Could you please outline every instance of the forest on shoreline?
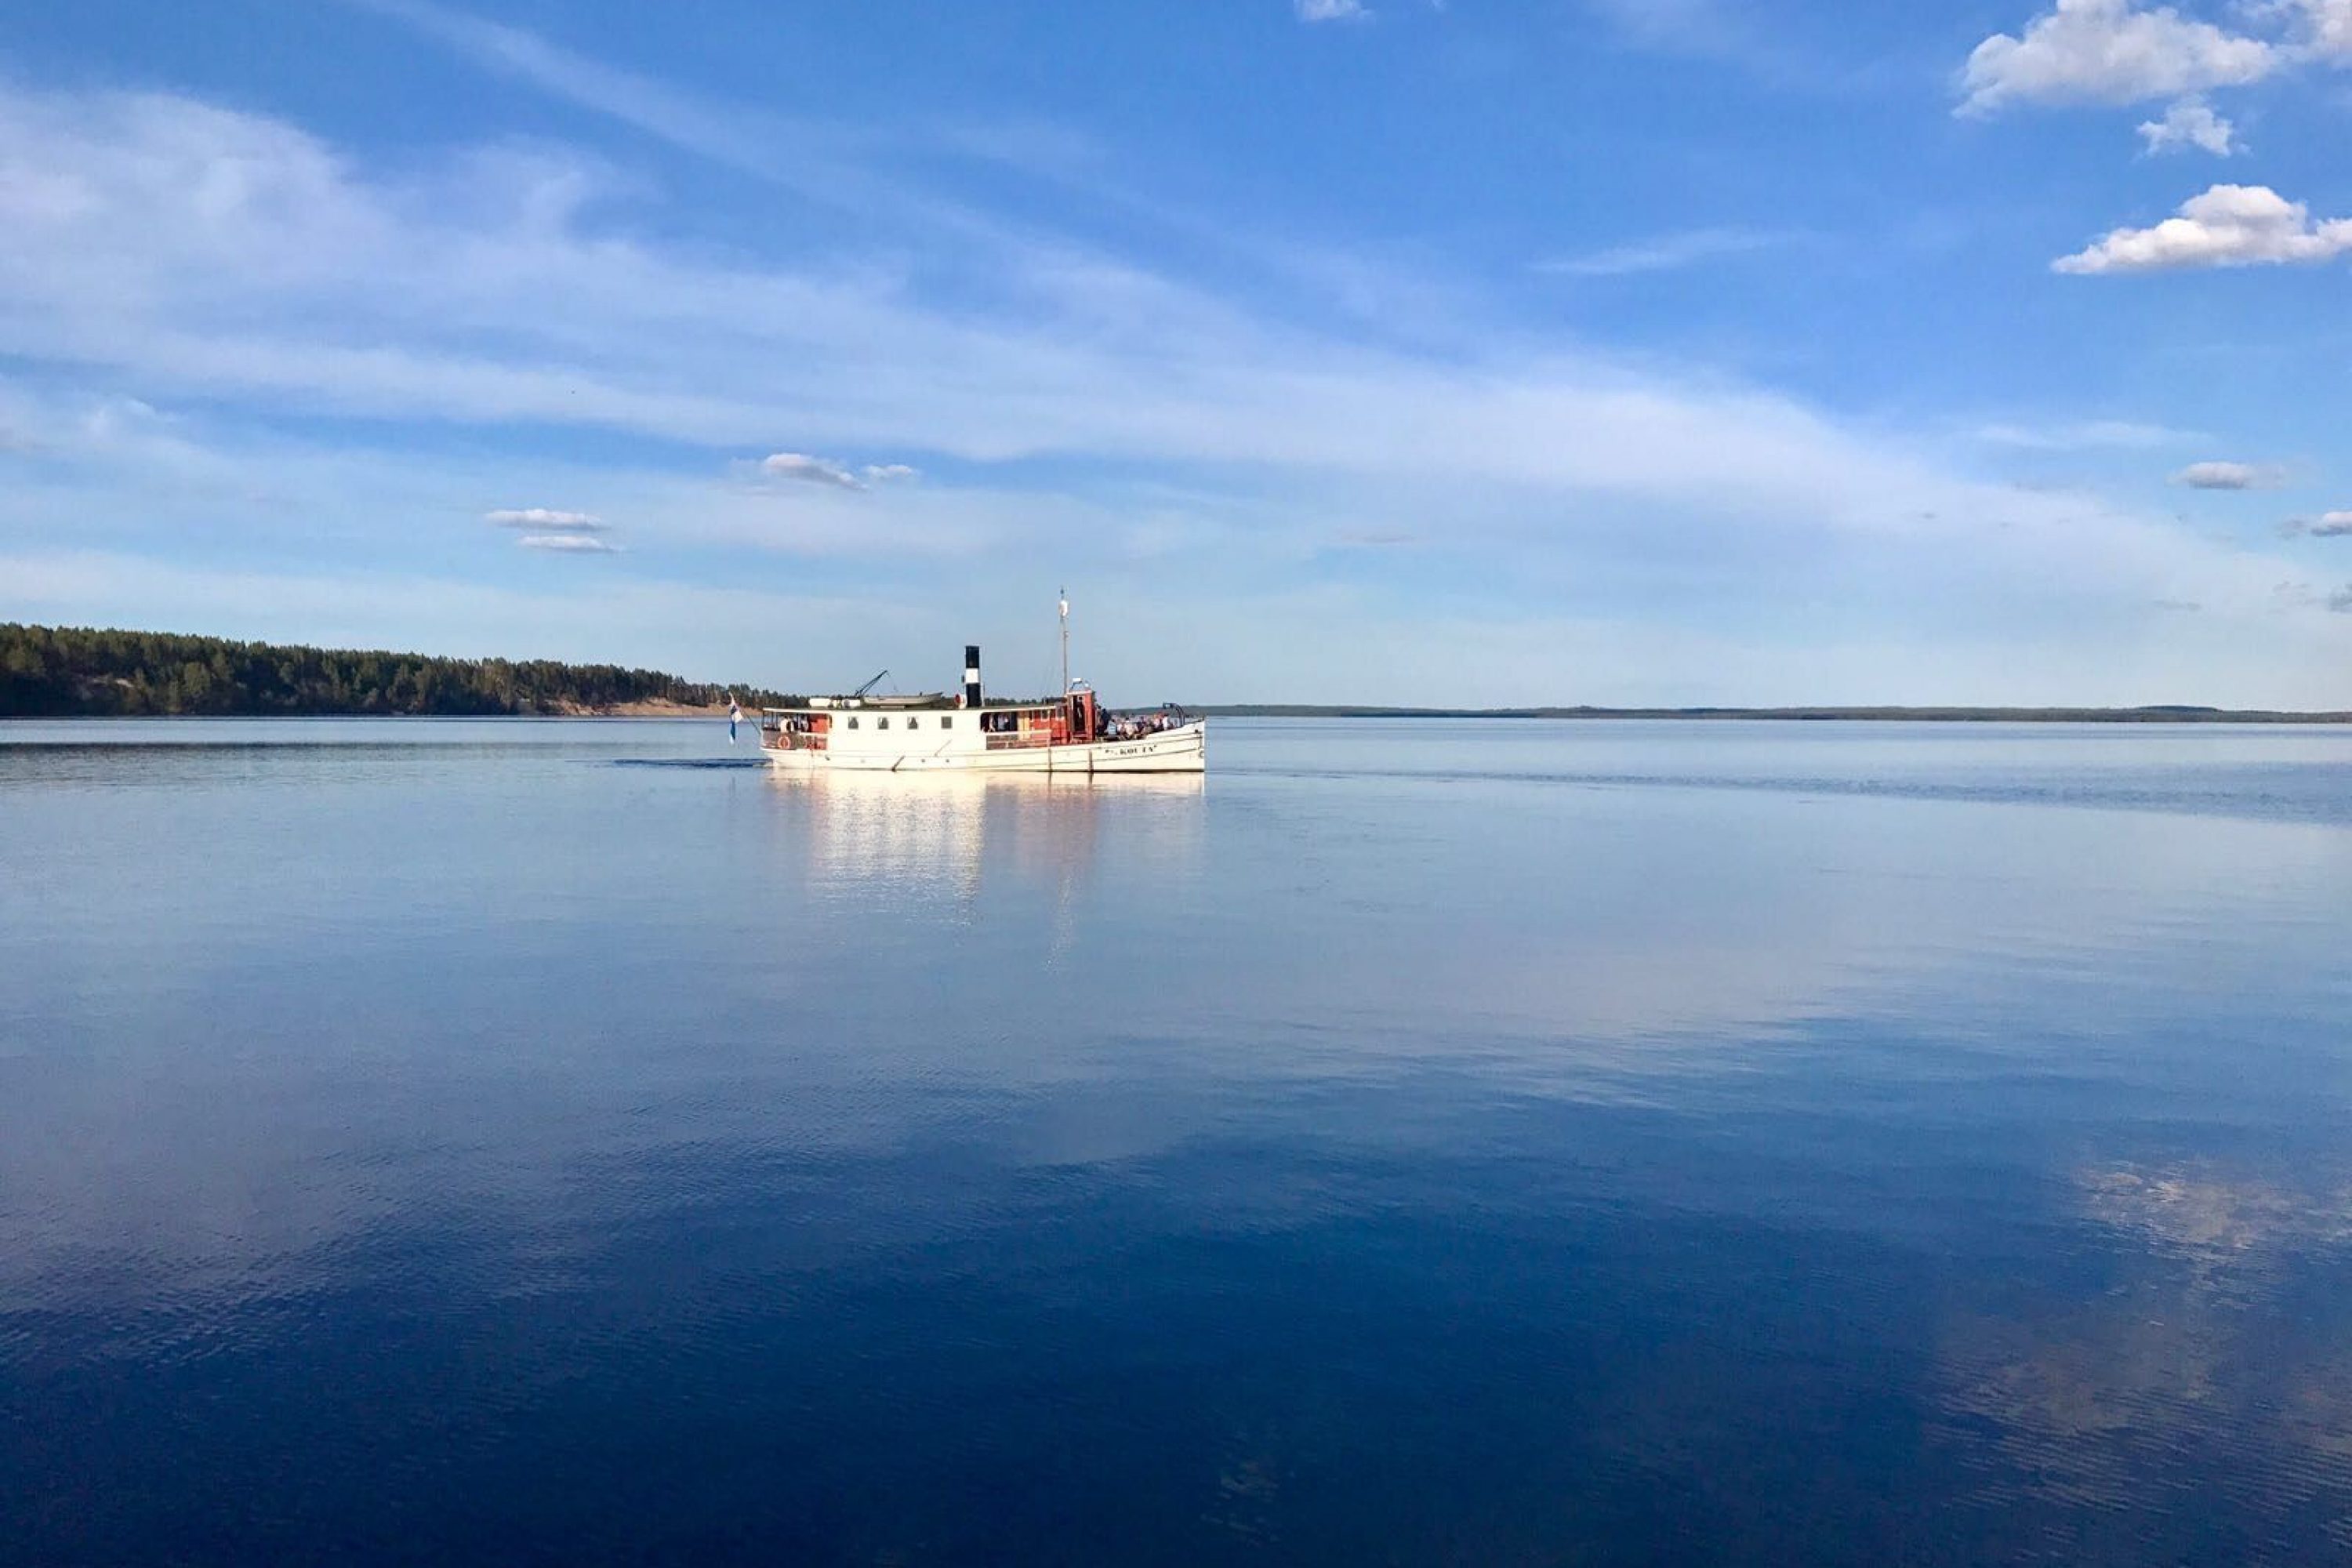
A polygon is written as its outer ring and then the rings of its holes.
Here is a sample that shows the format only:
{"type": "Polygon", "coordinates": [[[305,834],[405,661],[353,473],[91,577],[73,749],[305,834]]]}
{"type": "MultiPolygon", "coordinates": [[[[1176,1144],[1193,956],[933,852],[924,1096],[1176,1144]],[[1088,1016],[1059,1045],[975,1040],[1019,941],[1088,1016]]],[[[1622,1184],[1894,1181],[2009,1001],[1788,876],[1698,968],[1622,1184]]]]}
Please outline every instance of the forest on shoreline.
{"type": "Polygon", "coordinates": [[[1234,704],[1197,707],[1192,710],[1214,717],[1297,717],[1401,720],[1460,719],[1899,721],[1922,722],[2087,723],[2212,723],[2352,724],[2352,711],[2303,711],[2263,710],[2229,710],[2196,705],[2156,705],[2128,708],[1918,706],[1821,706],[1774,708],[1606,708],[1587,706],[1495,709],[1452,709],[1288,704],[1234,704]]]}
{"type": "Polygon", "coordinates": [[[551,715],[722,707],[730,697],[747,706],[786,705],[794,699],[763,689],[696,682],[658,671],[546,660],[467,659],[381,650],[329,649],[162,633],[0,623],[0,718],[53,717],[426,715],[447,716],[551,715]]]}
{"type": "MultiPolygon", "coordinates": [[[[466,717],[645,714],[721,709],[730,697],[747,708],[797,706],[802,698],[760,688],[692,681],[660,671],[548,660],[469,659],[380,650],[331,649],[162,633],[0,623],[0,718],[174,716],[250,717],[424,715],[466,717]]],[[[2179,705],[2126,708],[1863,707],[1630,709],[1583,707],[1456,709],[1296,704],[1191,705],[1192,711],[1213,716],[1396,719],[1792,720],[2130,723],[2347,723],[2352,713],[2243,710],[2179,705]]]]}

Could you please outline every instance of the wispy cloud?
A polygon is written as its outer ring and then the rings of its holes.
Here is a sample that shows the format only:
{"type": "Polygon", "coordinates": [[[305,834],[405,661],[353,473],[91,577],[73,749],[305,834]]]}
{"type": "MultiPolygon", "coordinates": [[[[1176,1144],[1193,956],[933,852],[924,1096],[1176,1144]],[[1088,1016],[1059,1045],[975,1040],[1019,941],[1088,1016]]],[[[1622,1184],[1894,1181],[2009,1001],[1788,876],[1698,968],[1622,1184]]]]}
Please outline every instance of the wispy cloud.
{"type": "MultiPolygon", "coordinates": [[[[505,474],[494,487],[471,480],[435,510],[468,517],[472,497],[589,497],[642,538],[658,526],[768,549],[864,551],[877,539],[936,541],[971,560],[971,538],[1015,539],[1030,559],[1117,533],[1121,486],[1178,482],[1206,499],[1165,531],[1202,571],[1312,558],[1352,518],[1444,517],[1447,545],[1507,539],[1523,571],[1583,567],[1685,538],[1694,583],[1833,560],[1892,607],[1928,584],[2007,605],[2019,595],[2144,607],[2154,596],[2203,602],[2228,625],[2290,570],[2091,497],[2022,495],[1945,466],[1948,431],[1920,437],[1700,370],[1633,363],[1519,323],[1498,328],[1467,314],[1417,323],[1427,342],[1336,331],[1049,235],[958,249],[955,289],[895,247],[841,246],[820,261],[664,244],[635,209],[618,224],[597,163],[544,145],[406,163],[395,174],[285,122],[175,97],[37,92],[0,84],[0,352],[60,374],[78,368],[164,397],[198,392],[220,418],[363,413],[386,421],[632,431],[698,448],[709,489],[673,492],[665,521],[605,472],[505,474]],[[950,480],[905,484],[890,465],[790,451],[785,470],[748,464],[727,484],[726,454],[764,451],[780,432],[821,454],[905,453],[950,480]],[[777,480],[872,492],[787,507],[740,481],[747,469],[777,480]]],[[[943,248],[969,232],[947,217],[923,237],[943,248]]],[[[50,500],[0,489],[0,514],[50,500]]],[[[726,113],[662,100],[723,132],[726,113]]],[[[541,524],[532,541],[586,535],[541,524]]]]}
{"type": "MultiPolygon", "coordinates": [[[[335,151],[283,123],[173,98],[30,94],[0,86],[0,285],[17,303],[0,349],[51,362],[104,366],[231,403],[410,418],[618,428],[725,449],[782,427],[839,444],[946,453],[977,465],[1045,456],[1286,472],[1331,492],[1339,477],[1375,487],[1427,483],[1431,451],[1445,452],[1445,485],[1633,496],[1843,529],[1922,510],[1962,518],[1984,510],[1909,452],[1769,391],[1669,377],[1517,333],[1450,340],[1434,354],[1378,350],[1274,322],[1160,277],[1072,254],[1006,258],[988,311],[937,306],[898,279],[710,264],[598,229],[593,172],[546,156],[377,184],[335,151]],[[498,357],[479,347],[488,325],[498,328],[498,357]],[[42,199],[65,183],[71,204],[42,199]]],[[[793,450],[761,465],[767,476],[844,489],[866,484],[845,461],[793,450]]]]}
{"type": "Polygon", "coordinates": [[[485,513],[485,521],[496,526],[562,532],[593,533],[604,531],[606,526],[599,517],[585,512],[533,507],[522,509],[499,509],[485,513]]]}
{"type": "Polygon", "coordinates": [[[2283,536],[2324,538],[2352,537],[2352,510],[2331,510],[2314,518],[2294,518],[2282,524],[2280,530],[2283,536]]]}
{"type": "Polygon", "coordinates": [[[2289,201],[2267,186],[2218,184],[2183,204],[2177,216],[2147,228],[2117,228],[2083,251],[2053,261],[2053,271],[2080,275],[2322,262],[2352,249],[2352,218],[2314,222],[2306,205],[2289,201]]]}
{"type": "Polygon", "coordinates": [[[1605,19],[1630,43],[1658,53],[1737,63],[1782,85],[1801,82],[1820,75],[1821,63],[1786,46],[1773,31],[1756,23],[1756,7],[1735,0],[1582,0],[1585,6],[1605,19]]]}
{"type": "Polygon", "coordinates": [[[794,452],[776,452],[761,459],[758,466],[760,472],[768,478],[807,482],[853,489],[863,488],[861,482],[844,464],[829,459],[794,452]]]}
{"type": "MultiPolygon", "coordinates": [[[[856,223],[950,229],[980,244],[1019,245],[1027,237],[1018,226],[1005,225],[922,185],[903,172],[886,176],[876,168],[877,153],[906,132],[886,137],[782,115],[767,108],[739,102],[717,102],[681,91],[658,79],[581,54],[531,31],[483,19],[434,0],[349,0],[350,4],[399,23],[477,66],[688,153],[776,185],[856,223]]],[[[971,151],[971,128],[946,124],[936,129],[950,147],[971,151]]]]}
{"type": "Polygon", "coordinates": [[[770,113],[716,112],[709,104],[644,77],[569,50],[536,33],[492,22],[428,0],[349,0],[354,6],[389,17],[461,54],[481,67],[524,82],[550,95],[609,116],[666,142],[748,171],[779,178],[791,176],[809,137],[776,133],[797,129],[770,113]]]}
{"type": "Polygon", "coordinates": [[[2207,490],[2239,491],[2273,488],[2282,482],[2284,476],[2276,468],[2234,461],[2212,460],[2190,464],[2171,476],[2171,483],[2189,488],[2207,490]]]}
{"type": "Polygon", "coordinates": [[[2029,450],[2068,451],[2094,448],[2152,448],[2192,438],[2190,433],[2141,422],[2101,419],[2044,426],[1996,423],[1979,427],[1974,433],[1977,439],[1990,444],[2029,450]]]}
{"type": "Polygon", "coordinates": [[[2327,606],[2330,611],[2342,614],[2352,614],[2352,584],[2348,584],[2328,596],[2327,606]]]}
{"type": "Polygon", "coordinates": [[[1359,0],[1295,0],[1296,14],[1301,21],[1312,24],[1339,21],[1353,21],[1368,19],[1371,12],[1359,0]]]}
{"type": "Polygon", "coordinates": [[[618,553],[621,547],[604,539],[575,533],[550,533],[546,534],[528,534],[518,539],[517,543],[520,548],[564,553],[618,553]]]}
{"type": "Polygon", "coordinates": [[[1534,264],[1533,269],[1540,273],[1579,277],[1615,277],[1678,269],[1712,260],[1789,246],[1803,237],[1790,231],[1718,226],[1695,229],[1659,236],[1581,255],[1546,259],[1534,264]]]}

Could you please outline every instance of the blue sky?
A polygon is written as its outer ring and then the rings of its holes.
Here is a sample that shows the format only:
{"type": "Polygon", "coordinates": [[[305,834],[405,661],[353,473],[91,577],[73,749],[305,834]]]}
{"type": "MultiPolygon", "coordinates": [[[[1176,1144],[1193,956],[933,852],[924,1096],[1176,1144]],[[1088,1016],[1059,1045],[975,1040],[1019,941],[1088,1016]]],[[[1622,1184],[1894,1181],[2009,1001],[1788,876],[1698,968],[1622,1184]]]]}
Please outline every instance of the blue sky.
{"type": "Polygon", "coordinates": [[[962,642],[982,640],[999,686],[1050,687],[1055,589],[1072,594],[1080,672],[1120,699],[1652,703],[2171,701],[2352,707],[2352,475],[2344,458],[2352,237],[2352,0],[1734,4],[1732,0],[1223,0],[1195,4],[483,4],[82,1],[0,13],[0,616],[623,662],[783,685],[952,684],[962,642]]]}

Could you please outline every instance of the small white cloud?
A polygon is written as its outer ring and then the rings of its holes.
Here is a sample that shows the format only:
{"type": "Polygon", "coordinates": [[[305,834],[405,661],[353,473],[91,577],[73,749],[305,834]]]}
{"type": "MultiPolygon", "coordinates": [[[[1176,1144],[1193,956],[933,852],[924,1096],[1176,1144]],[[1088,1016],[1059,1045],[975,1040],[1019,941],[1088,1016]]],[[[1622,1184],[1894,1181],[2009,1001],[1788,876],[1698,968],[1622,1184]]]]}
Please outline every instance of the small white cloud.
{"type": "Polygon", "coordinates": [[[2284,53],[2263,40],[2234,35],[2209,23],[2186,18],[2168,6],[2137,10],[2132,0],[2057,0],[2053,9],[2027,25],[2021,37],[1997,34],[1976,47],[1961,73],[1961,113],[1985,114],[2014,103],[2132,102],[2189,95],[2212,88],[2250,84],[2271,74],[2284,63],[2284,53]]]}
{"type": "Polygon", "coordinates": [[[2191,98],[2172,104],[2161,120],[2143,122],[2137,128],[2149,154],[2199,149],[2224,158],[2245,149],[2236,138],[2234,123],[2215,112],[2202,99],[2191,98]]]}
{"type": "Polygon", "coordinates": [[[1296,0],[1295,6],[1297,16],[1302,22],[1316,23],[1368,19],[1372,13],[1359,0],[1296,0]]]}
{"type": "Polygon", "coordinates": [[[761,472],[772,478],[803,481],[854,489],[864,488],[859,479],[843,465],[832,460],[800,453],[777,452],[762,459],[759,466],[761,472]]]}
{"type": "Polygon", "coordinates": [[[2322,514],[2319,518],[2302,524],[2296,531],[2315,537],[2342,537],[2352,536],[2352,511],[2334,510],[2322,514]]]}
{"type": "Polygon", "coordinates": [[[2117,228],[2084,250],[2052,263],[2054,271],[2077,275],[2325,261],[2352,248],[2352,219],[2314,222],[2305,205],[2288,201],[2266,186],[2217,184],[2182,205],[2178,216],[2147,228],[2117,228]]]}
{"type": "Polygon", "coordinates": [[[880,484],[913,482],[920,479],[920,470],[906,464],[892,464],[874,465],[868,464],[861,470],[865,479],[869,484],[880,484]]]}
{"type": "Polygon", "coordinates": [[[2348,584],[2332,595],[2327,599],[2328,610],[2337,613],[2352,614],[2352,584],[2348,584]]]}
{"type": "Polygon", "coordinates": [[[2173,483],[2199,489],[2239,491],[2270,488],[2279,483],[2280,476],[2275,468],[2230,461],[2205,461],[2189,465],[2172,476],[2173,483]]]}
{"type": "Polygon", "coordinates": [[[1788,244],[1798,237],[1786,232],[1727,227],[1708,227],[1662,236],[1588,254],[1537,262],[1534,271],[1575,277],[1614,277],[1682,268],[1706,260],[1753,252],[1788,244]]]}
{"type": "Polygon", "coordinates": [[[2102,447],[2126,448],[2150,448],[2186,439],[2185,433],[2158,426],[2119,420],[2093,420],[2050,426],[2029,426],[2007,424],[1983,426],[1975,432],[1977,439],[1991,444],[2030,450],[2067,451],[2102,447]]]}
{"type": "Polygon", "coordinates": [[[595,515],[579,511],[536,508],[494,510],[484,514],[486,521],[498,526],[576,533],[602,532],[606,525],[595,515]]]}
{"type": "Polygon", "coordinates": [[[526,534],[517,541],[518,546],[522,548],[569,553],[619,553],[619,547],[606,541],[580,533],[526,534]]]}

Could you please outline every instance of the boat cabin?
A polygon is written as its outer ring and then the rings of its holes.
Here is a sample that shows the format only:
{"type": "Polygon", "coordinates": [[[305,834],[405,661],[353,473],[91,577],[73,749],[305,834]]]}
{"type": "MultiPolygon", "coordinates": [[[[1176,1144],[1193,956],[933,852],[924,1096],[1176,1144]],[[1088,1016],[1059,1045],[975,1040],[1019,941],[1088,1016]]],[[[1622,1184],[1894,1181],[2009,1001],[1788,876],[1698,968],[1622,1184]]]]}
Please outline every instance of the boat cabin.
{"type": "Polygon", "coordinates": [[[814,751],[946,758],[967,752],[1090,744],[1108,737],[1112,723],[1091,689],[1077,682],[1061,700],[986,703],[982,695],[978,646],[967,645],[963,692],[877,697],[867,688],[847,695],[810,698],[803,707],[762,709],[761,744],[771,751],[814,751]]]}
{"type": "Polygon", "coordinates": [[[940,694],[898,698],[814,698],[803,708],[762,709],[762,745],[772,750],[855,751],[900,753],[949,752],[1084,744],[1106,738],[1105,714],[1092,691],[1073,692],[1064,702],[1001,703],[967,709],[958,698],[940,694]]]}

